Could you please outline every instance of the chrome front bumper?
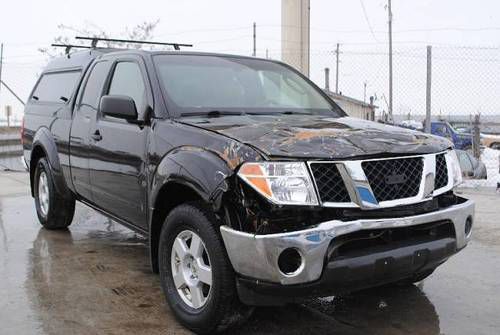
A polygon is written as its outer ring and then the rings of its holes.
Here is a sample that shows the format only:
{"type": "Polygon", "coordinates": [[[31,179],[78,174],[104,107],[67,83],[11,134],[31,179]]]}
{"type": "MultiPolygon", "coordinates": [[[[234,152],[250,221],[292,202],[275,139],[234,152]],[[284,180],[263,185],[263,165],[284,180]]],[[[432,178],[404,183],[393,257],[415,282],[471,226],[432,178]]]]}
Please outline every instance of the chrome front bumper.
{"type": "Polygon", "coordinates": [[[349,221],[333,220],[321,223],[313,228],[293,232],[264,235],[257,235],[234,230],[227,226],[221,226],[221,232],[228,255],[234,269],[238,274],[248,277],[273,283],[279,283],[283,285],[300,284],[314,281],[319,279],[323,270],[328,247],[333,239],[339,236],[361,230],[403,227],[422,224],[444,220],[452,220],[456,235],[457,250],[464,248],[470,239],[470,234],[466,237],[465,230],[465,225],[467,218],[474,217],[474,201],[464,199],[464,202],[435,212],[400,218],[376,219],[368,219],[349,221]],[[288,248],[294,248],[299,251],[303,259],[303,263],[298,271],[292,275],[283,274],[278,267],[278,258],[282,251],[288,248]]]}

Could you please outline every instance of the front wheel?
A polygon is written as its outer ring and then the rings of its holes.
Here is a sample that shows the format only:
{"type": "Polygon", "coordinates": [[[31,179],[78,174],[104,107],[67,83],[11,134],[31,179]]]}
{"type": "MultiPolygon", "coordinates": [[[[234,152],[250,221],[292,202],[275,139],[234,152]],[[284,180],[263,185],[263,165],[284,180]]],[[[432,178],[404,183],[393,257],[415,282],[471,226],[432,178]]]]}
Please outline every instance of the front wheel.
{"type": "Polygon", "coordinates": [[[225,330],[236,323],[243,321],[249,316],[251,309],[241,304],[237,296],[234,273],[225,251],[218,229],[217,219],[211,210],[200,203],[187,203],[174,208],[168,216],[162,228],[159,247],[160,277],[162,288],[168,303],[179,321],[186,327],[197,333],[206,334],[225,330]]]}
{"type": "Polygon", "coordinates": [[[71,223],[74,215],[75,207],[75,202],[74,198],[66,199],[57,191],[49,164],[46,158],[41,158],[37,163],[34,177],[33,190],[37,215],[40,222],[46,229],[63,229],[68,227],[71,223]]]}

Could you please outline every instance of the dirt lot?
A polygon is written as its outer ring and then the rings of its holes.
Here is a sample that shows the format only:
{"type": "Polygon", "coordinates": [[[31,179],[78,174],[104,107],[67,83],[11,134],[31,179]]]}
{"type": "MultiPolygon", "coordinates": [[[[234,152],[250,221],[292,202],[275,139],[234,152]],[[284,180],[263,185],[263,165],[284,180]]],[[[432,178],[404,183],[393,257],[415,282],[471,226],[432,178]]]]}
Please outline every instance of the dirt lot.
{"type": "MultiPolygon", "coordinates": [[[[53,232],[42,229],[37,222],[32,199],[29,194],[27,173],[5,173],[0,173],[0,316],[1,334],[188,334],[174,319],[165,303],[159,287],[159,277],[150,272],[146,243],[143,238],[86,207],[79,204],[73,224],[68,231],[53,232]]],[[[425,281],[408,288],[374,289],[342,297],[333,297],[285,307],[257,309],[247,324],[231,333],[246,334],[498,334],[500,330],[500,231],[500,196],[492,190],[466,190],[466,196],[477,200],[477,217],[473,240],[465,250],[447,262],[425,281]]]]}

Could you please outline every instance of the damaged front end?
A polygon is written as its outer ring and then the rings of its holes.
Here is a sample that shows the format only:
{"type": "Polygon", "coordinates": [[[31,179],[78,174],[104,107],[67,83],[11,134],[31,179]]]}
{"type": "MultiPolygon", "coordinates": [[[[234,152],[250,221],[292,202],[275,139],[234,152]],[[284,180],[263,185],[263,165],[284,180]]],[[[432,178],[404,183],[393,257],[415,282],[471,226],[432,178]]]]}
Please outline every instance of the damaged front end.
{"type": "Polygon", "coordinates": [[[223,197],[225,224],[221,226],[221,233],[232,264],[239,277],[240,296],[250,304],[259,304],[260,296],[281,292],[279,302],[291,298],[282,288],[303,287],[295,296],[310,295],[323,295],[362,288],[412,277],[424,271],[430,271],[466,245],[470,238],[474,212],[474,202],[456,196],[452,189],[461,181],[456,158],[452,149],[438,153],[363,159],[244,163],[232,178],[230,190],[223,197]]]}

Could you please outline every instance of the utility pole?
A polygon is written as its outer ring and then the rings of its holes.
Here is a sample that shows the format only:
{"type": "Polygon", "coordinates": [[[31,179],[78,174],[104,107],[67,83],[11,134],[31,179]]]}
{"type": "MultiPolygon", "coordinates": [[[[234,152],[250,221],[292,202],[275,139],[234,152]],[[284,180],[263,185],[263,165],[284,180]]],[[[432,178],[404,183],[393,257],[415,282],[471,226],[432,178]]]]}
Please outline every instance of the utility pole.
{"type": "Polygon", "coordinates": [[[256,56],[256,24],[254,21],[253,26],[253,54],[252,54],[255,58],[256,56]]]}
{"type": "Polygon", "coordinates": [[[432,71],[432,46],[427,46],[427,66],[426,89],[426,113],[425,128],[425,132],[430,133],[431,133],[431,93],[432,71]]]}
{"type": "Polygon", "coordinates": [[[388,110],[390,121],[391,122],[393,122],[393,77],[392,50],[392,13],[391,0],[388,0],[388,20],[389,42],[389,103],[388,110]]]}
{"type": "Polygon", "coordinates": [[[363,102],[366,103],[366,93],[367,87],[367,83],[365,80],[364,85],[364,95],[363,102]]]}
{"type": "Polygon", "coordinates": [[[335,89],[335,93],[338,94],[339,74],[339,43],[337,43],[336,48],[335,55],[336,53],[336,80],[335,89]]]}

